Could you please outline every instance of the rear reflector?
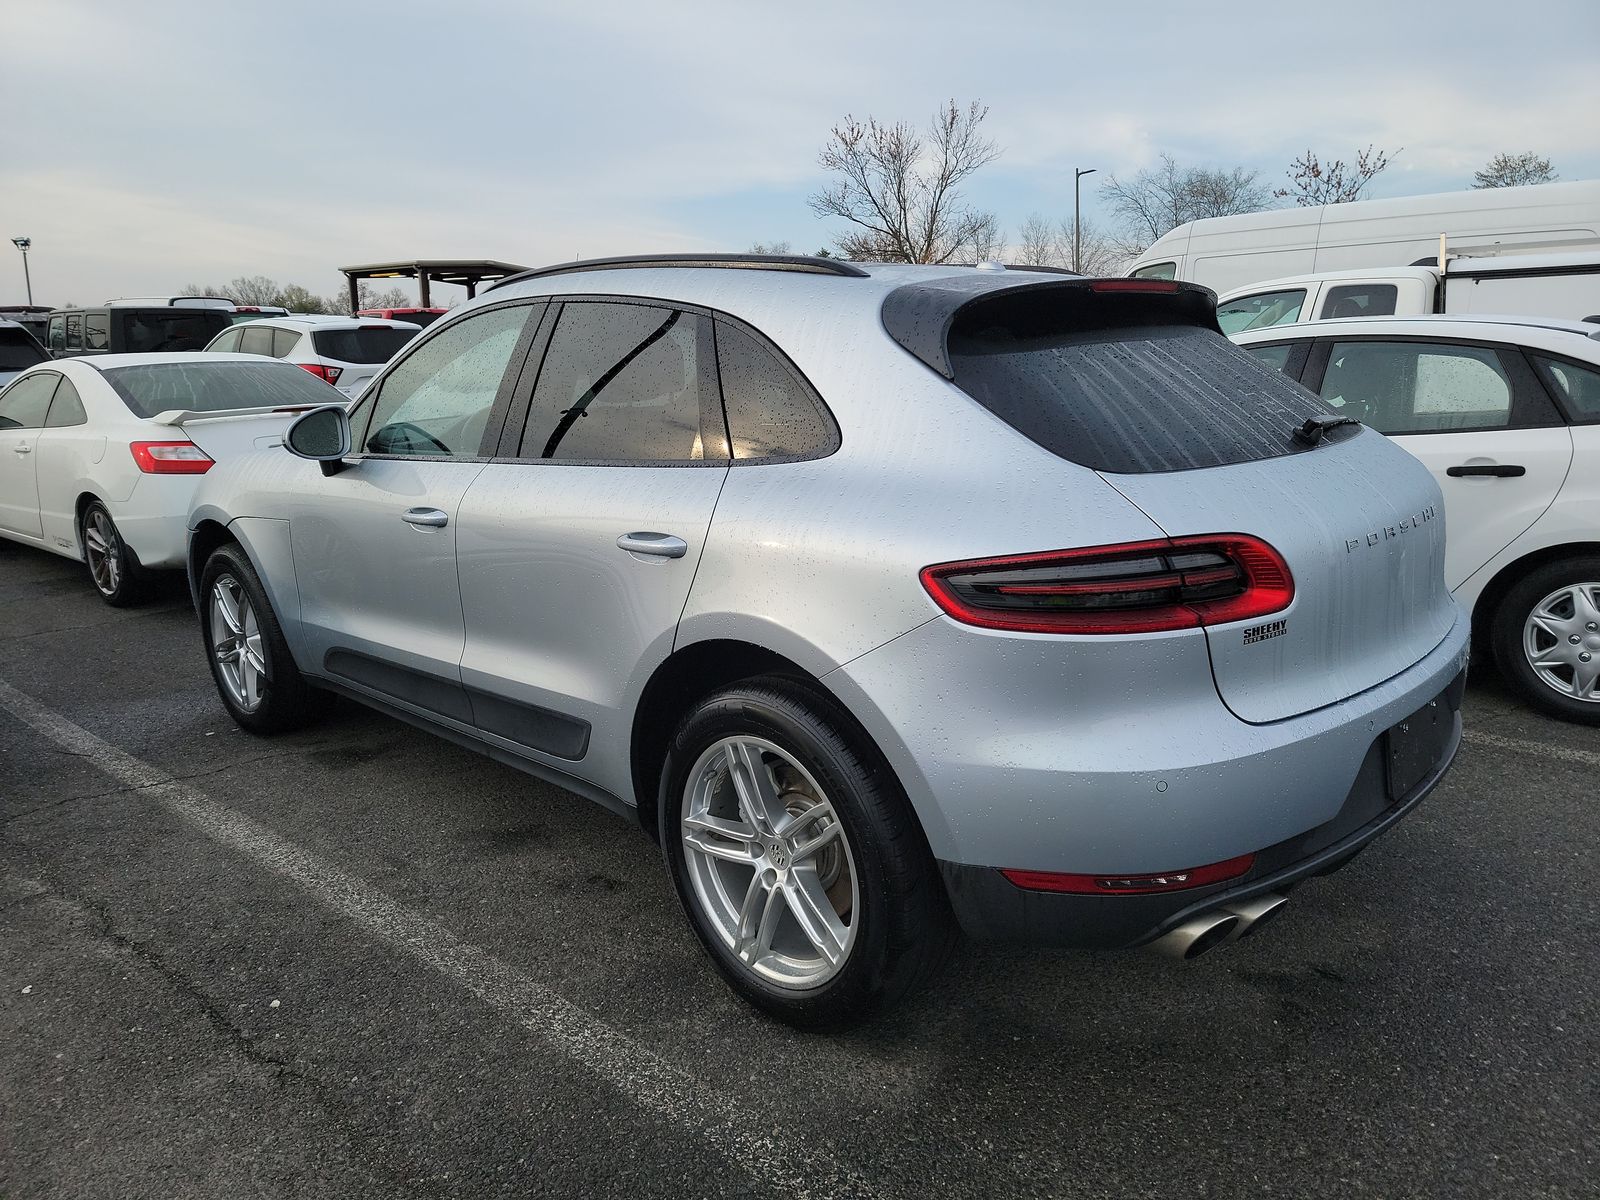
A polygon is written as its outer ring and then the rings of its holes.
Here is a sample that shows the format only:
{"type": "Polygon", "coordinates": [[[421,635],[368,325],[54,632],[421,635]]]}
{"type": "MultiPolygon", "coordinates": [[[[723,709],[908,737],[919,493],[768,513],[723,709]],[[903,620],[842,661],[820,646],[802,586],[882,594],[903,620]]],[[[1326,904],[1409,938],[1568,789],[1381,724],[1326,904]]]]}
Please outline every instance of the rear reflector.
{"type": "Polygon", "coordinates": [[[1285,609],[1294,597],[1294,583],[1287,564],[1269,544],[1244,534],[1217,534],[938,564],[922,569],[921,582],[941,609],[955,619],[977,627],[1018,632],[1078,634],[1121,634],[1172,631],[1256,618],[1285,609]]]}
{"type": "Polygon", "coordinates": [[[1049,872],[1003,869],[1000,873],[1014,885],[1024,890],[1073,894],[1128,895],[1170,892],[1217,883],[1242,877],[1252,868],[1256,856],[1252,853],[1209,865],[1176,871],[1120,876],[1098,876],[1049,872]]]}
{"type": "Polygon", "coordinates": [[[130,450],[141,472],[153,474],[202,474],[207,472],[215,461],[191,441],[176,442],[130,442],[130,450]]]}
{"type": "Polygon", "coordinates": [[[1102,279],[1093,281],[1090,285],[1090,290],[1097,293],[1141,293],[1174,294],[1180,289],[1177,281],[1148,279],[1102,279]]]}
{"type": "Polygon", "coordinates": [[[335,384],[342,373],[342,368],[329,366],[318,363],[310,363],[302,362],[297,365],[331,384],[335,384]]]}

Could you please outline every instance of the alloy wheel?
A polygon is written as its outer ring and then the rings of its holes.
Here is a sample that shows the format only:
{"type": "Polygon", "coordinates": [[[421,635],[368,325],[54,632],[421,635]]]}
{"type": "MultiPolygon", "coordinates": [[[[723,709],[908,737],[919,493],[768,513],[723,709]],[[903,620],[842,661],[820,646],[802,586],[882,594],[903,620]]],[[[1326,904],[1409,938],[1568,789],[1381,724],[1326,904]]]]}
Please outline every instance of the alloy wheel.
{"type": "Polygon", "coordinates": [[[702,910],[721,941],[745,969],[769,983],[793,989],[811,989],[826,983],[843,969],[856,939],[860,906],[859,880],[849,840],[834,807],[811,774],[791,755],[772,743],[755,737],[729,737],[716,742],[701,755],[688,777],[681,810],[681,837],[688,874],[702,910]]]}
{"type": "Polygon", "coordinates": [[[89,514],[84,525],[85,553],[93,581],[100,592],[108,596],[114,596],[121,583],[124,571],[120,544],[110,517],[103,509],[96,507],[89,514]]]}
{"type": "Polygon", "coordinates": [[[1530,667],[1539,680],[1562,696],[1600,705],[1600,582],[1580,582],[1565,586],[1549,594],[1532,608],[1524,624],[1523,649],[1530,667]]]}
{"type": "Polygon", "coordinates": [[[209,599],[209,637],[219,675],[232,700],[244,711],[253,712],[261,703],[264,685],[269,682],[258,619],[250,600],[239,581],[232,574],[222,574],[215,580],[209,599]]]}

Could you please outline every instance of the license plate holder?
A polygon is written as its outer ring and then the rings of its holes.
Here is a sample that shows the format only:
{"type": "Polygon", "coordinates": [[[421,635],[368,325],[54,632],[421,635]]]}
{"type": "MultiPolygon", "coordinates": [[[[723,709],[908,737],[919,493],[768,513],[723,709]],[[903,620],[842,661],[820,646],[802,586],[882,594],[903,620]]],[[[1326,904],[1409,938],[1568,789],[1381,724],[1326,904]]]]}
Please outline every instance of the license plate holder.
{"type": "Polygon", "coordinates": [[[1388,795],[1391,802],[1401,800],[1432,773],[1443,756],[1453,728],[1453,711],[1440,696],[1385,731],[1388,795]]]}

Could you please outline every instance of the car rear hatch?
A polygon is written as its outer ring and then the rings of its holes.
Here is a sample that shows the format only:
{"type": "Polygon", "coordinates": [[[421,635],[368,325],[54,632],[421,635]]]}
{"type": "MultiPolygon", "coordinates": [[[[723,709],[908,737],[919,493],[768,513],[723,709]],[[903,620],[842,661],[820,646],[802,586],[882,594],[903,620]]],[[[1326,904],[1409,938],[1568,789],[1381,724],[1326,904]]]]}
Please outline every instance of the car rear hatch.
{"type": "Polygon", "coordinates": [[[323,366],[328,369],[329,381],[348,396],[357,395],[392,357],[421,330],[409,326],[373,323],[354,327],[313,330],[312,335],[313,348],[323,366]]]}
{"type": "Polygon", "coordinates": [[[1173,539],[1237,533],[1262,540],[1278,553],[1292,576],[1294,594],[1286,607],[1238,621],[1204,620],[1218,694],[1247,723],[1271,722],[1337,702],[1404,671],[1444,640],[1457,616],[1443,579],[1443,502],[1428,471],[1381,435],[1351,423],[1319,425],[1337,416],[1314,395],[1230,344],[1217,329],[1212,293],[1190,285],[1141,280],[1073,280],[988,291],[962,305],[939,325],[913,305],[883,313],[889,333],[1002,420],[1047,450],[1095,470],[1173,539]]]}

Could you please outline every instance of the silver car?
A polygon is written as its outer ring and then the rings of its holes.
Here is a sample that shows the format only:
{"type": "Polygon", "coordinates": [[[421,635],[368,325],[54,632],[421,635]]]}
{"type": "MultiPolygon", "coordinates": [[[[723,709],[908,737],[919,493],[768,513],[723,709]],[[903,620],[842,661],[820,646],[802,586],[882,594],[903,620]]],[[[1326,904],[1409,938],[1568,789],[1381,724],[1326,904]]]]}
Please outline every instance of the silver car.
{"type": "Polygon", "coordinates": [[[1258,929],[1298,883],[1341,866],[1436,786],[1458,746],[1469,628],[1443,582],[1444,516],[1437,484],[1411,456],[1234,347],[1218,332],[1212,293],[1190,284],[976,268],[863,265],[801,257],[706,256],[565,264],[516,276],[431,326],[382,371],[357,405],[304,414],[281,449],[241,457],[207,476],[191,512],[190,572],[207,654],[223,701],[240,726],[265,734],[305,723],[339,692],[595,799],[657,836],[690,924],[725,979],[753,1004],[797,1026],[837,1026],[882,1008],[932,973],[958,926],[974,936],[1074,947],[1152,946],[1188,958],[1258,929]]]}

